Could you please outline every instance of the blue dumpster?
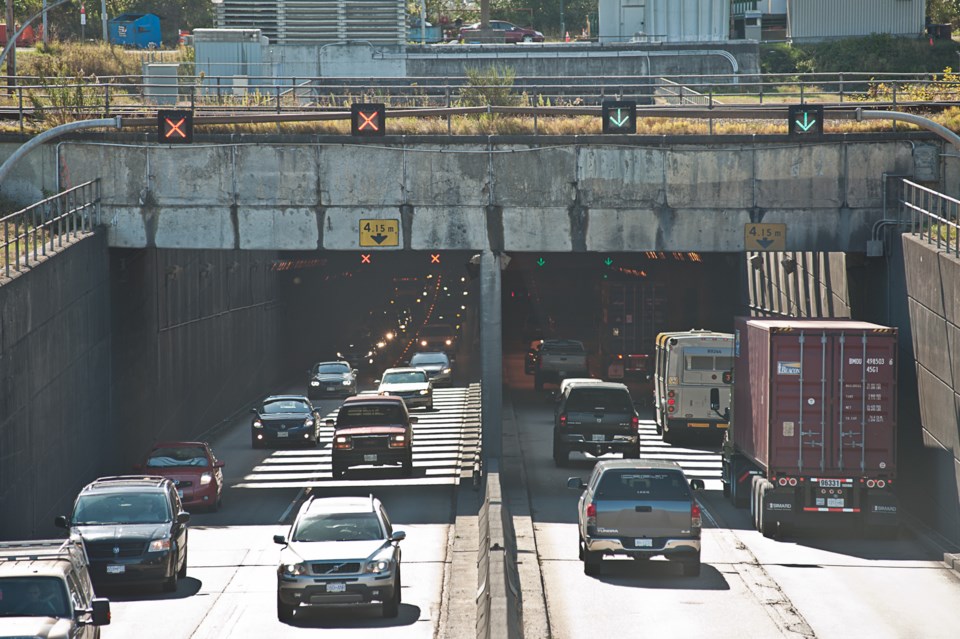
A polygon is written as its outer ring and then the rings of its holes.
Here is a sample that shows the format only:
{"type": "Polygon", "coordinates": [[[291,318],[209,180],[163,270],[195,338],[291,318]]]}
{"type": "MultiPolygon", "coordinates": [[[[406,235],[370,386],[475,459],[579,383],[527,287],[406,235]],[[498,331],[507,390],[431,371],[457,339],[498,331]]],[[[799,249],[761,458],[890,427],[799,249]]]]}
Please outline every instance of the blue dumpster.
{"type": "Polygon", "coordinates": [[[160,47],[161,41],[160,20],[158,16],[150,13],[145,14],[125,13],[110,20],[109,25],[110,42],[116,44],[138,48],[160,47]]]}

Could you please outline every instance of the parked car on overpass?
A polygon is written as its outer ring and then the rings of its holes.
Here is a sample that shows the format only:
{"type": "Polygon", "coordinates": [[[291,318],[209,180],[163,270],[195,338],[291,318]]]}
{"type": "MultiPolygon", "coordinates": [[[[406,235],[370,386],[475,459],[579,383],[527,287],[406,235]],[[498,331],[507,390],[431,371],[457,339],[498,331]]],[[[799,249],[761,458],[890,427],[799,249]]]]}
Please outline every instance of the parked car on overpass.
{"type": "MultiPolygon", "coordinates": [[[[533,29],[524,27],[520,27],[508,22],[499,20],[490,20],[489,25],[498,37],[501,35],[506,43],[540,43],[544,42],[544,37],[542,33],[533,29]]],[[[480,32],[480,22],[460,28],[460,41],[466,43],[477,38],[480,32]]]]}

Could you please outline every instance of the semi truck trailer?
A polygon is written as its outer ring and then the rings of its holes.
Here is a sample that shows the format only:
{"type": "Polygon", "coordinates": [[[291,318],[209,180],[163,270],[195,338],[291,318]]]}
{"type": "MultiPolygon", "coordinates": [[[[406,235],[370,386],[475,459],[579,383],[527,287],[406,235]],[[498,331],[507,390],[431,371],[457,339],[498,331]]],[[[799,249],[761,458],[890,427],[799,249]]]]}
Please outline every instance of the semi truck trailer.
{"type": "Polygon", "coordinates": [[[734,346],[733,399],[730,425],[723,446],[723,492],[738,507],[749,507],[755,528],[767,537],[780,537],[788,527],[860,525],[881,535],[897,533],[899,522],[896,494],[897,329],[860,321],[836,319],[773,319],[740,317],[735,319],[734,346]]]}

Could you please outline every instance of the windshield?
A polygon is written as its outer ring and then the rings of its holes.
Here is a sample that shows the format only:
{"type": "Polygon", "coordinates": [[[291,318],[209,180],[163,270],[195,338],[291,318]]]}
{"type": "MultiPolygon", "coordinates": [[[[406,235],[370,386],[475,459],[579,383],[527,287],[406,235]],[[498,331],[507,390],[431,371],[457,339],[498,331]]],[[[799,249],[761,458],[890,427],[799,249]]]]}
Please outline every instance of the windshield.
{"type": "Polygon", "coordinates": [[[264,414],[297,413],[305,413],[309,412],[309,408],[308,404],[300,400],[292,399],[286,399],[282,400],[276,400],[264,402],[260,412],[264,414]]]}
{"type": "Polygon", "coordinates": [[[362,541],[377,540],[386,538],[375,513],[343,513],[308,515],[299,521],[291,539],[296,542],[362,541]]]}
{"type": "Polygon", "coordinates": [[[686,481],[681,473],[673,471],[652,470],[648,471],[627,470],[623,471],[608,471],[604,473],[598,488],[596,495],[598,499],[631,501],[632,500],[686,500],[690,498],[690,492],[686,481]]]}
{"type": "Polygon", "coordinates": [[[341,374],[348,373],[350,369],[346,364],[338,363],[332,364],[323,364],[318,366],[315,372],[317,374],[341,374]]]}
{"type": "Polygon", "coordinates": [[[425,366],[433,365],[446,366],[448,362],[447,358],[442,355],[414,355],[410,362],[411,366],[425,366]]]}
{"type": "Polygon", "coordinates": [[[191,466],[194,467],[209,467],[209,461],[203,446],[179,446],[177,447],[166,447],[158,448],[151,452],[146,462],[146,466],[152,468],[191,466]]]}
{"type": "Polygon", "coordinates": [[[10,577],[0,578],[0,617],[20,616],[31,617],[68,617],[72,616],[64,583],[60,579],[52,577],[10,577]]]}
{"type": "Polygon", "coordinates": [[[72,519],[73,525],[134,524],[143,523],[168,523],[173,519],[164,493],[152,492],[150,493],[119,493],[82,495],[78,498],[72,519]]]}
{"type": "Polygon", "coordinates": [[[429,336],[442,337],[453,336],[454,331],[450,325],[429,325],[423,327],[420,331],[420,336],[423,337],[429,336]]]}
{"type": "Polygon", "coordinates": [[[409,371],[405,372],[386,373],[381,381],[384,384],[426,383],[428,380],[426,373],[422,371],[409,371]]]}

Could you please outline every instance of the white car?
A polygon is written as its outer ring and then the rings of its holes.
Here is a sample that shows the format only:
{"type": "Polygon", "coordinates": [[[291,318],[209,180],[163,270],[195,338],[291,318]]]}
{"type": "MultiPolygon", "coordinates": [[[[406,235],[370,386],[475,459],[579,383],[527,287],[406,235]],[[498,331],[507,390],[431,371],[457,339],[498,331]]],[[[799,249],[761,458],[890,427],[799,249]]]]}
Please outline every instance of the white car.
{"type": "Polygon", "coordinates": [[[408,367],[387,369],[380,380],[374,382],[379,384],[377,393],[381,395],[389,395],[401,397],[404,401],[408,408],[423,407],[427,410],[433,410],[433,385],[426,371],[420,368],[408,367]]]}

